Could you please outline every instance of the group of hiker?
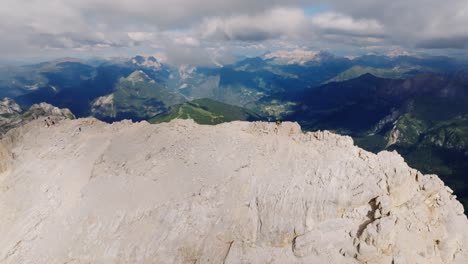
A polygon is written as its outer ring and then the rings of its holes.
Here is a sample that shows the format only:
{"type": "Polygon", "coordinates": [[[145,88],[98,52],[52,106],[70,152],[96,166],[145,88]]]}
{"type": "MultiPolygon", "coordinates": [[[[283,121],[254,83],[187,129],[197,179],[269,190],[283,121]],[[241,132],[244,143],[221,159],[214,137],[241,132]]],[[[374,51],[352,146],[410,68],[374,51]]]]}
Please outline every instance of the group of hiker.
{"type": "MultiPolygon", "coordinates": [[[[59,122],[56,120],[54,120],[49,117],[46,118],[48,119],[44,119],[44,126],[48,128],[57,124],[59,122]]],[[[78,129],[79,133],[80,131],[81,133],[82,129],[80,126],[78,129]]]]}
{"type": "Polygon", "coordinates": [[[49,117],[46,117],[48,118],[44,120],[45,126],[45,127],[49,127],[54,125],[57,123],[49,117]]]}

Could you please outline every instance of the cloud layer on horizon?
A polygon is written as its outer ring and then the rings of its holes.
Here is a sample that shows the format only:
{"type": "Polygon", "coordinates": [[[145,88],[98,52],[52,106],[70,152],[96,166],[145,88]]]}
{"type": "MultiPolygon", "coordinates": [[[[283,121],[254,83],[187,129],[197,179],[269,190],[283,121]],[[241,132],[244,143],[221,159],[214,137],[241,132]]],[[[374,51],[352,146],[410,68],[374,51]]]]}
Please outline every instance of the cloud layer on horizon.
{"type": "Polygon", "coordinates": [[[430,49],[467,51],[468,44],[468,1],[464,0],[402,0],[386,1],[364,0],[309,0],[260,0],[256,1],[178,0],[169,1],[149,0],[5,0],[0,9],[0,33],[2,37],[0,44],[1,58],[81,55],[110,56],[125,55],[129,53],[163,53],[171,63],[214,63],[232,59],[234,54],[303,47],[361,52],[377,50],[425,50],[430,49]]]}

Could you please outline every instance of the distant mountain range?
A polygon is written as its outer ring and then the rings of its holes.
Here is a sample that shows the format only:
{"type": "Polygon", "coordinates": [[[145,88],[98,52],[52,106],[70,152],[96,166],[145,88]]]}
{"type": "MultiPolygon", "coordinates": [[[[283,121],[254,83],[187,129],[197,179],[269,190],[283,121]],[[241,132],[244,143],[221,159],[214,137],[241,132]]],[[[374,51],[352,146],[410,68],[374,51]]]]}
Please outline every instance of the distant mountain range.
{"type": "MultiPolygon", "coordinates": [[[[276,51],[259,57],[245,58],[233,64],[216,67],[201,67],[194,65],[173,66],[162,63],[154,57],[138,56],[126,59],[83,61],[71,58],[23,66],[0,66],[0,98],[9,97],[13,101],[3,101],[5,109],[17,103],[19,108],[26,109],[35,104],[45,102],[61,108],[68,108],[78,117],[92,116],[108,122],[125,119],[146,120],[156,123],[168,121],[177,118],[190,118],[201,124],[215,124],[236,120],[285,120],[298,121],[305,130],[330,130],[353,136],[356,143],[362,147],[375,152],[382,150],[398,150],[410,164],[426,173],[437,173],[453,188],[468,206],[468,184],[466,172],[468,167],[468,62],[442,57],[385,56],[367,55],[351,59],[337,56],[324,52],[297,51],[276,51]]],[[[4,121],[9,114],[3,113],[4,121]]]]}
{"type": "MultiPolygon", "coordinates": [[[[298,90],[313,88],[328,82],[350,80],[368,72],[379,77],[399,79],[411,77],[422,73],[445,73],[464,68],[468,64],[450,58],[440,57],[419,58],[407,56],[393,57],[369,55],[351,59],[340,57],[324,52],[296,51],[284,52],[276,51],[260,57],[246,58],[234,64],[211,68],[186,65],[176,67],[159,62],[155,57],[138,56],[128,59],[116,59],[88,62],[70,58],[24,66],[0,66],[0,98],[9,97],[26,107],[39,102],[47,102],[57,106],[70,108],[78,117],[92,115],[99,97],[108,96],[122,89],[122,80],[137,72],[143,72],[148,78],[142,80],[137,86],[154,81],[154,90],[139,97],[152,98],[152,102],[145,101],[145,105],[152,104],[150,112],[156,114],[167,110],[170,105],[181,103],[181,99],[175,99],[164,102],[153,97],[161,92],[179,94],[183,101],[204,98],[209,98],[233,105],[251,107],[274,96],[287,97],[298,90]]],[[[97,110],[97,117],[110,119],[133,118],[128,112],[128,105],[124,102],[121,111],[117,109],[107,117],[102,115],[107,111],[97,110]],[[123,112],[119,118],[118,112],[123,112]]],[[[134,119],[146,118],[147,115],[135,114],[134,119]]],[[[129,99],[127,94],[122,100],[129,99]]],[[[113,100],[120,101],[119,97],[113,100]]]]}

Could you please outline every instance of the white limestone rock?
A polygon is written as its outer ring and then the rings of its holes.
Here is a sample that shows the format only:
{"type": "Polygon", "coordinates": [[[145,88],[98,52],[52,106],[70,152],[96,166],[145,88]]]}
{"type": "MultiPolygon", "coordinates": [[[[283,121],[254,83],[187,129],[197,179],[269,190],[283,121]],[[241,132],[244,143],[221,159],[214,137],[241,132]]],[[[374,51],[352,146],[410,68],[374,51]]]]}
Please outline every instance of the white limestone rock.
{"type": "Polygon", "coordinates": [[[281,124],[236,122],[212,126],[200,126],[189,120],[179,120],[159,125],[125,122],[106,124],[94,119],[62,120],[57,126],[46,128],[37,120],[10,131],[0,142],[0,154],[11,158],[0,176],[0,263],[468,263],[468,222],[460,203],[435,175],[424,175],[410,168],[397,153],[383,152],[376,155],[353,146],[352,139],[327,132],[303,133],[297,124],[285,122],[281,124]]]}
{"type": "Polygon", "coordinates": [[[0,115],[7,115],[18,114],[22,111],[20,106],[10,98],[4,98],[0,100],[0,115]]]}

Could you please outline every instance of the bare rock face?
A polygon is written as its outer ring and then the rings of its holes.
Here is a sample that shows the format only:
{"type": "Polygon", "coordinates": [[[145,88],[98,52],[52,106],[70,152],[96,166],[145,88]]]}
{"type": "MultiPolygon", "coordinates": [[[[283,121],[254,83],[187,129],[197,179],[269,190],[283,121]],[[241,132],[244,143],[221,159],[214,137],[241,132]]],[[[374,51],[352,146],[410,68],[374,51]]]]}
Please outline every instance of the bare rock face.
{"type": "Polygon", "coordinates": [[[99,97],[92,103],[91,108],[91,112],[93,116],[98,118],[103,117],[110,117],[115,118],[116,116],[116,110],[114,100],[114,94],[110,94],[108,95],[99,97]]]}
{"type": "Polygon", "coordinates": [[[56,107],[47,103],[38,103],[40,104],[35,104],[31,106],[29,110],[25,113],[28,115],[43,116],[48,116],[60,118],[65,119],[65,118],[72,119],[74,118],[74,116],[69,109],[56,107]]]}
{"type": "Polygon", "coordinates": [[[26,123],[30,122],[32,120],[41,119],[43,120],[43,124],[48,126],[56,123],[64,119],[74,119],[75,117],[69,109],[55,107],[49,104],[45,103],[35,104],[30,107],[27,111],[23,112],[19,106],[13,100],[5,98],[3,101],[0,101],[0,138],[8,131],[16,127],[19,127],[26,123]]]}
{"type": "Polygon", "coordinates": [[[0,144],[0,173],[2,173],[8,170],[10,167],[11,158],[10,153],[7,149],[3,144],[0,144]]]}
{"type": "Polygon", "coordinates": [[[0,100],[0,115],[7,115],[16,114],[21,112],[21,107],[17,104],[12,99],[8,98],[2,98],[4,99],[0,100]]]}
{"type": "Polygon", "coordinates": [[[186,120],[156,125],[126,122],[106,124],[93,119],[63,120],[56,126],[46,128],[37,120],[9,132],[1,142],[7,149],[11,158],[9,167],[0,176],[0,263],[468,263],[468,222],[461,205],[436,175],[424,175],[409,167],[397,153],[383,152],[376,155],[355,147],[351,138],[325,132],[303,133],[296,123],[281,124],[236,122],[214,126],[201,126],[186,120]]]}

